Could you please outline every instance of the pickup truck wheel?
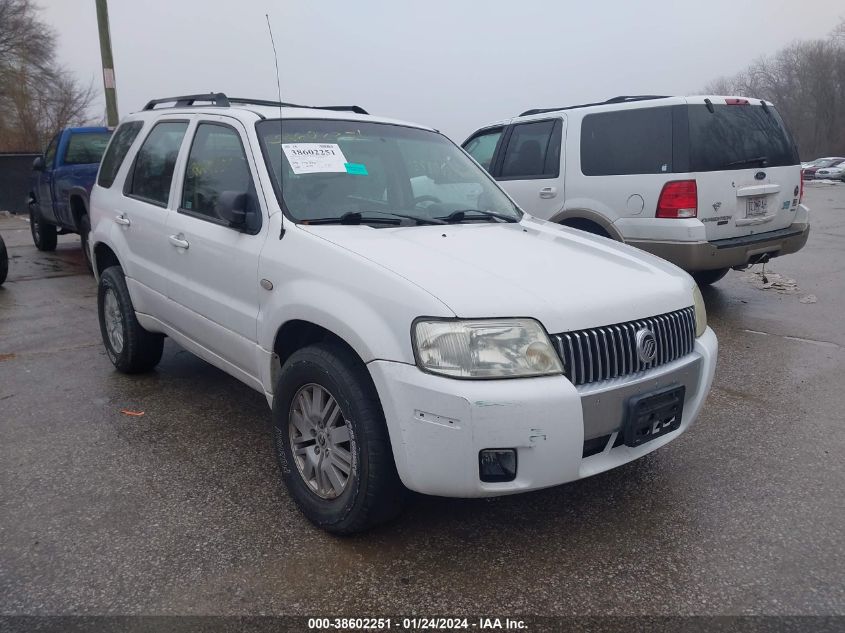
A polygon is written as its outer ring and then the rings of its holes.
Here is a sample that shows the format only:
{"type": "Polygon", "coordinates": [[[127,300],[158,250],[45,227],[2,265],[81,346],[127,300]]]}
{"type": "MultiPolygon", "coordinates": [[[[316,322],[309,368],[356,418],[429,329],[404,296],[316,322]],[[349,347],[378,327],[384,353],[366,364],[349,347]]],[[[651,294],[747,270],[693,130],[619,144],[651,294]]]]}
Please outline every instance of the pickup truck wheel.
{"type": "Polygon", "coordinates": [[[80,216],[79,222],[79,226],[81,246],[86,264],[90,272],[93,272],[93,265],[89,251],[89,247],[90,221],[86,213],[80,216]]]}
{"type": "Polygon", "coordinates": [[[159,363],[163,351],[164,335],[147,331],[137,321],[122,269],[116,265],[106,269],[101,275],[98,288],[98,314],[101,332],[106,352],[114,366],[123,373],[140,373],[152,370],[159,363]]]}
{"type": "Polygon", "coordinates": [[[8,255],[5,243],[0,236],[0,286],[4,283],[7,277],[8,271],[8,255]]]}
{"type": "Polygon", "coordinates": [[[710,285],[720,280],[729,272],[730,268],[723,268],[725,269],[720,269],[692,272],[691,275],[698,285],[710,285]]]}
{"type": "Polygon", "coordinates": [[[362,531],[393,518],[401,511],[405,492],[397,474],[383,413],[375,388],[365,366],[353,353],[337,344],[323,342],[297,351],[284,364],[277,383],[273,409],[274,445],[283,480],[295,502],[306,517],[316,525],[334,534],[350,534],[362,531]]]}
{"type": "Polygon", "coordinates": [[[46,223],[42,220],[40,212],[33,202],[29,207],[30,217],[30,227],[33,241],[38,250],[43,251],[55,251],[57,244],[57,229],[55,225],[46,223]]]}

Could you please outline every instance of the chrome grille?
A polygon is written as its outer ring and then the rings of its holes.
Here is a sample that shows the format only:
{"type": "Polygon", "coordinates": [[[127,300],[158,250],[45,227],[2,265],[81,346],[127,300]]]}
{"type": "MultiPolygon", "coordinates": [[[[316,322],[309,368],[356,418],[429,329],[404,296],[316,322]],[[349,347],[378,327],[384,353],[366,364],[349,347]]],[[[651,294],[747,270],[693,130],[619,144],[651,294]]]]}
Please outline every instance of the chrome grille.
{"type": "Polygon", "coordinates": [[[692,352],[695,338],[695,315],[693,306],[681,310],[643,319],[612,325],[552,335],[551,339],[564,366],[564,374],[576,386],[629,375],[666,364],[692,352]],[[641,328],[653,331],[657,347],[654,359],[647,363],[641,360],[637,352],[636,337],[641,328]]]}

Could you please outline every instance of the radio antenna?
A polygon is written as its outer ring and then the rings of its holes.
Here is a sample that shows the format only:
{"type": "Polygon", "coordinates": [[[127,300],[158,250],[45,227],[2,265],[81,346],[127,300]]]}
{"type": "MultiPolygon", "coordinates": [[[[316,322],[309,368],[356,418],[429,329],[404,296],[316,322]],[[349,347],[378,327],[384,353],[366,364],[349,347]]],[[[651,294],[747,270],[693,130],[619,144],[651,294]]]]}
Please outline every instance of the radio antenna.
{"type": "MultiPolygon", "coordinates": [[[[273,51],[276,74],[277,91],[279,106],[279,122],[280,136],[279,140],[280,154],[279,172],[278,175],[279,180],[280,206],[284,205],[282,193],[283,173],[284,168],[283,165],[283,148],[282,144],[283,140],[282,133],[282,100],[280,82],[280,75],[278,61],[278,56],[273,35],[271,24],[269,18],[269,14],[265,14],[269,34],[273,51]]],[[[280,232],[279,239],[283,238],[285,232],[283,220],[280,232]]]]}

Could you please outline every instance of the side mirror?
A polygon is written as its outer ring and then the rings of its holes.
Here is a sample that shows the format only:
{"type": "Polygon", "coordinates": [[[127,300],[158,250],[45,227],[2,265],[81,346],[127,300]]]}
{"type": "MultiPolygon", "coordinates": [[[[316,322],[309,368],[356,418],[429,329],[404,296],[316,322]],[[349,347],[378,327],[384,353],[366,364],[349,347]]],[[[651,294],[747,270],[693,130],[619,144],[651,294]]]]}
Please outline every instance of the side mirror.
{"type": "Polygon", "coordinates": [[[43,156],[37,156],[33,162],[32,169],[38,171],[45,171],[45,162],[43,156]]]}
{"type": "Polygon", "coordinates": [[[230,191],[222,191],[218,199],[217,208],[218,213],[221,218],[229,223],[231,227],[240,228],[244,228],[247,223],[247,219],[250,213],[247,209],[249,198],[248,194],[242,192],[230,191]]]}

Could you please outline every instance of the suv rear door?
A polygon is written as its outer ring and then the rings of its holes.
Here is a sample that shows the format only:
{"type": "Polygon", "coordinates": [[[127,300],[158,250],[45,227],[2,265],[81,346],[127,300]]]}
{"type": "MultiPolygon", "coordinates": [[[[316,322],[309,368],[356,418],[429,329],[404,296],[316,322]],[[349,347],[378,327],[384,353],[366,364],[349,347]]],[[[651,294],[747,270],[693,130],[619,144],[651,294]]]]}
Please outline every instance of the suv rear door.
{"type": "Polygon", "coordinates": [[[462,146],[485,167],[520,206],[535,216],[545,219],[552,217],[563,206],[564,192],[564,174],[561,149],[566,119],[559,117],[525,121],[497,128],[489,128],[470,137],[462,146]],[[493,138],[496,138],[495,150],[488,159],[493,138]]]}
{"type": "Polygon", "coordinates": [[[128,284],[136,310],[170,322],[170,311],[166,300],[169,275],[167,258],[168,252],[166,225],[171,206],[173,176],[189,123],[186,116],[162,116],[150,129],[140,146],[128,171],[123,188],[123,194],[106,212],[110,220],[116,225],[113,239],[119,244],[128,284]]]}
{"type": "Polygon", "coordinates": [[[709,241],[762,233],[788,227],[794,220],[799,202],[801,171],[797,152],[791,137],[774,107],[745,99],[718,99],[714,97],[709,104],[702,101],[688,103],[690,170],[696,179],[698,192],[698,216],[705,226],[706,236],[709,241]]]}

